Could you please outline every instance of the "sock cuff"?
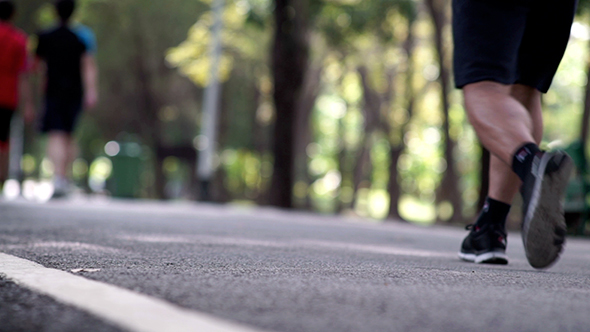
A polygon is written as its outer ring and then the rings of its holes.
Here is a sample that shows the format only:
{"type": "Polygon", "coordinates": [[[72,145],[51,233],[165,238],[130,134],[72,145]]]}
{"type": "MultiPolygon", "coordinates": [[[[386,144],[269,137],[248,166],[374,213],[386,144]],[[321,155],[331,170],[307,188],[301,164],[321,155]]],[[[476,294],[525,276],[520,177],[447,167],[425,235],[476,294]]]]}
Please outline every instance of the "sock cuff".
{"type": "Polygon", "coordinates": [[[500,225],[503,227],[505,227],[506,220],[512,205],[487,197],[484,206],[476,223],[477,225],[482,226],[486,224],[493,224],[500,225]]]}
{"type": "Polygon", "coordinates": [[[530,155],[534,155],[538,152],[541,152],[540,148],[535,143],[531,142],[527,143],[526,143],[516,150],[514,154],[513,155],[513,164],[512,162],[513,168],[516,162],[522,163],[525,161],[526,157],[530,155]]]}
{"type": "Polygon", "coordinates": [[[516,151],[513,156],[512,165],[512,169],[515,174],[517,174],[520,179],[524,181],[526,175],[530,168],[532,164],[533,158],[537,154],[542,152],[536,144],[531,142],[525,144],[518,149],[516,151]]]}
{"type": "Polygon", "coordinates": [[[511,208],[511,204],[504,203],[504,202],[493,199],[494,198],[487,197],[486,200],[485,204],[487,204],[489,208],[496,208],[505,209],[509,210],[511,208]]]}

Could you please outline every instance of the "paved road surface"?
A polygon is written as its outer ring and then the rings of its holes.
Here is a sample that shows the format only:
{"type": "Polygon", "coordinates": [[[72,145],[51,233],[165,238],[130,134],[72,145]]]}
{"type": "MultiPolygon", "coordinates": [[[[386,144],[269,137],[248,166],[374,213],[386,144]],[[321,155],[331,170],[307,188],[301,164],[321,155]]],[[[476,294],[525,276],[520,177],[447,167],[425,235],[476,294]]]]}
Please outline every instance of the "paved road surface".
{"type": "MultiPolygon", "coordinates": [[[[131,320],[137,304],[123,296],[105,297],[102,290],[91,293],[92,287],[143,295],[140,300],[167,306],[186,315],[188,321],[209,317],[219,331],[283,331],[287,332],[318,331],[590,331],[590,240],[568,238],[566,251],[559,262],[549,270],[539,271],[528,267],[518,233],[510,234],[508,254],[511,260],[508,266],[475,265],[459,261],[455,256],[465,231],[456,228],[422,227],[399,223],[382,223],[271,210],[184,204],[165,204],[149,202],[56,202],[40,205],[30,203],[0,202],[0,292],[0,331],[141,331],[113,316],[108,316],[109,310],[131,320]],[[50,287],[60,280],[65,283],[51,294],[50,287]],[[80,305],[66,299],[78,296],[80,305]],[[42,277],[25,279],[36,272],[42,277]],[[129,311],[122,315],[118,305],[129,311]]],[[[168,324],[159,309],[146,310],[155,323],[168,324]]],[[[187,325],[189,331],[214,331],[211,325],[187,325]]]]}

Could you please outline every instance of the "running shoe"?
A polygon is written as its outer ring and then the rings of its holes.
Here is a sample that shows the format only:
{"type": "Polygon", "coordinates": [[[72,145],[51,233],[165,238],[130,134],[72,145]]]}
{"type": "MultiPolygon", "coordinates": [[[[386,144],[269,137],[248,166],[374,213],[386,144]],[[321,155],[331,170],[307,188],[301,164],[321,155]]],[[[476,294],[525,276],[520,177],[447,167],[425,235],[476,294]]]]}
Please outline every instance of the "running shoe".
{"type": "Polygon", "coordinates": [[[474,225],[469,225],[465,228],[470,231],[469,233],[463,242],[458,257],[465,261],[477,263],[492,264],[508,264],[508,258],[505,253],[507,242],[507,236],[505,230],[499,226],[492,224],[487,224],[481,227],[474,225]]]}
{"type": "Polygon", "coordinates": [[[51,199],[60,199],[65,198],[69,195],[70,191],[70,184],[68,180],[64,178],[56,177],[53,182],[54,187],[54,191],[51,197],[51,199]]]}
{"type": "Polygon", "coordinates": [[[531,170],[526,176],[521,187],[521,192],[523,199],[523,212],[522,235],[526,256],[531,266],[538,269],[546,268],[552,265],[559,257],[565,243],[566,227],[563,206],[565,191],[574,165],[571,157],[562,151],[546,152],[535,155],[531,170]]]}

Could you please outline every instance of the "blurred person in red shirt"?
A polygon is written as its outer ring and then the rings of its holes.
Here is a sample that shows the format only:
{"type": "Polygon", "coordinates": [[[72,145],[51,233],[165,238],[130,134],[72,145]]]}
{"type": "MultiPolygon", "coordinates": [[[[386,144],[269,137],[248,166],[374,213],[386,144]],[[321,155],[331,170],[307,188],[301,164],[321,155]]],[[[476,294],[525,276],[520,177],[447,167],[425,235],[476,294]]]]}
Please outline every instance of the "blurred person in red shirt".
{"type": "Polygon", "coordinates": [[[24,112],[25,120],[29,121],[34,118],[34,108],[29,89],[26,75],[27,63],[27,35],[23,32],[13,26],[11,22],[15,12],[15,6],[12,0],[0,0],[0,190],[8,176],[9,143],[11,119],[18,106],[22,97],[24,104],[24,112]]]}

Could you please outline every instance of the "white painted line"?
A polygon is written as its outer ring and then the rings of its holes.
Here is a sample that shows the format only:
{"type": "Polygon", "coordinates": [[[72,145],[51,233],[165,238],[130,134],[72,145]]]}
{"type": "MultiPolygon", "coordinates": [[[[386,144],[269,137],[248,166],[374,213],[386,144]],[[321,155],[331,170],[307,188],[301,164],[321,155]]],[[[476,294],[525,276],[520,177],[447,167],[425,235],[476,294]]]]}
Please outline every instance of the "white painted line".
{"type": "Polygon", "coordinates": [[[340,251],[346,250],[401,256],[451,258],[455,259],[458,253],[454,252],[445,252],[387,246],[356,244],[348,242],[342,242],[300,239],[295,239],[283,241],[271,241],[222,236],[195,235],[179,236],[172,236],[164,237],[156,235],[124,235],[117,237],[122,240],[152,243],[183,243],[206,244],[234,246],[252,246],[278,248],[294,248],[303,247],[309,249],[320,248],[340,251]]]}
{"type": "Polygon", "coordinates": [[[368,245],[338,242],[334,242],[310,240],[306,240],[301,242],[313,246],[323,247],[336,250],[343,250],[360,251],[372,253],[393,255],[398,256],[430,257],[452,258],[456,258],[456,253],[452,253],[438,252],[418,249],[398,248],[390,246],[384,246],[368,245]]]}
{"type": "Polygon", "coordinates": [[[73,306],[90,313],[124,329],[134,332],[181,332],[188,331],[211,332],[254,332],[259,330],[224,321],[211,316],[182,308],[164,301],[114,286],[73,275],[63,271],[46,268],[36,263],[6,254],[0,253],[0,274],[12,281],[33,291],[47,295],[62,303],[73,306]]]}
{"type": "Polygon", "coordinates": [[[83,252],[91,252],[114,253],[118,253],[122,252],[118,249],[91,244],[82,243],[78,242],[34,242],[32,243],[20,244],[4,245],[0,245],[0,250],[4,248],[7,249],[24,249],[47,248],[53,248],[63,250],[71,250],[83,252]]]}

